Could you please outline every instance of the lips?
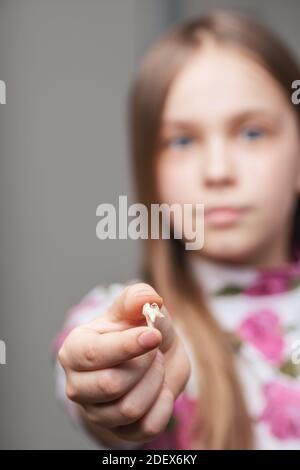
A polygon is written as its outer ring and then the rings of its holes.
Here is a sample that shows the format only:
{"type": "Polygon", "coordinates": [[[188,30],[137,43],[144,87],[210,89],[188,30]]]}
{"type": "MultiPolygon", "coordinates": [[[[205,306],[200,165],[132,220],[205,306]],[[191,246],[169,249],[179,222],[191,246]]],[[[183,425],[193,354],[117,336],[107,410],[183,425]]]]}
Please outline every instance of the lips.
{"type": "Polygon", "coordinates": [[[210,225],[222,227],[232,225],[238,222],[242,215],[246,212],[247,208],[243,207],[220,206],[220,207],[209,208],[205,210],[205,218],[206,222],[210,225]]]}

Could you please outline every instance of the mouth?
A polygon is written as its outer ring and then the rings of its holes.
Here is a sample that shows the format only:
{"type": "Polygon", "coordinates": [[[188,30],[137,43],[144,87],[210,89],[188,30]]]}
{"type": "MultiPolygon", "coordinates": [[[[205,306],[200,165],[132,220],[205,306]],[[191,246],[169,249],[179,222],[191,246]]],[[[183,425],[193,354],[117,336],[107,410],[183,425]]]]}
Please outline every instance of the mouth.
{"type": "Polygon", "coordinates": [[[208,225],[216,227],[222,227],[231,226],[237,223],[241,218],[249,209],[249,207],[240,207],[224,206],[215,207],[206,209],[204,211],[205,220],[208,225]]]}

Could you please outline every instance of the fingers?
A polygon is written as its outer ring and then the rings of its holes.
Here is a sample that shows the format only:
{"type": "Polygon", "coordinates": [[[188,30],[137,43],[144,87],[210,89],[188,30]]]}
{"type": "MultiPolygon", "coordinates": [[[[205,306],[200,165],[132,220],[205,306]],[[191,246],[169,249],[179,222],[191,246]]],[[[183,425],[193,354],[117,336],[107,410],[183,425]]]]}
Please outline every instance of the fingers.
{"type": "Polygon", "coordinates": [[[158,397],[164,382],[164,367],[163,354],[159,351],[153,362],[141,380],[136,385],[136,386],[120,399],[109,404],[104,404],[88,407],[86,407],[86,411],[89,417],[93,422],[109,428],[113,428],[117,426],[131,423],[136,421],[146,414],[158,397]]]}
{"type": "Polygon", "coordinates": [[[164,381],[160,394],[152,407],[142,419],[133,423],[115,428],[113,430],[116,436],[131,441],[149,442],[158,437],[165,429],[171,417],[174,405],[174,396],[164,381]]]}
{"type": "Polygon", "coordinates": [[[142,313],[143,305],[147,302],[152,303],[154,302],[158,304],[165,316],[162,318],[158,317],[155,321],[155,328],[161,332],[162,336],[162,342],[160,346],[161,351],[164,352],[171,348],[176,335],[176,331],[171,317],[165,306],[163,304],[163,300],[149,284],[143,283],[137,283],[126,288],[109,308],[107,314],[106,318],[113,322],[124,321],[133,324],[145,324],[146,322],[144,315],[142,313]]]}
{"type": "Polygon", "coordinates": [[[140,283],[126,287],[105,313],[92,322],[76,328],[70,333],[59,352],[58,358],[67,375],[67,394],[70,399],[82,405],[90,422],[111,429],[117,437],[131,441],[145,442],[153,440],[165,429],[171,416],[175,399],[185,386],[190,373],[190,365],[175,328],[170,314],[162,303],[162,299],[149,284],[140,283]],[[155,328],[147,327],[145,318],[141,311],[146,302],[158,304],[164,315],[155,319],[155,328]],[[144,342],[140,341],[142,333],[148,332],[148,337],[144,338],[144,342]],[[163,364],[156,358],[163,355],[163,364]]]}
{"type": "Polygon", "coordinates": [[[116,322],[123,321],[128,322],[134,325],[138,325],[145,324],[145,318],[142,312],[142,308],[145,302],[153,303],[157,303],[159,307],[161,307],[163,300],[159,295],[149,284],[143,283],[137,283],[127,287],[116,299],[114,303],[108,308],[108,318],[112,321],[116,322]]]}
{"type": "Polygon", "coordinates": [[[164,305],[162,305],[161,310],[165,317],[157,317],[155,321],[155,328],[161,332],[162,337],[162,341],[159,347],[162,352],[165,353],[172,348],[174,344],[177,337],[177,333],[174,326],[172,319],[168,311],[164,305]]]}
{"type": "Polygon", "coordinates": [[[160,344],[162,339],[161,334],[158,330],[147,327],[140,327],[132,328],[122,331],[100,334],[96,331],[83,326],[77,328],[72,331],[65,341],[59,353],[59,359],[63,367],[79,371],[96,370],[112,367],[142,354],[156,347],[160,344]],[[143,335],[143,343],[141,344],[141,337],[143,333],[147,333],[146,337],[143,335]]]}
{"type": "Polygon", "coordinates": [[[145,374],[153,362],[157,354],[157,350],[153,350],[143,355],[135,358],[119,366],[98,371],[78,372],[72,370],[67,373],[67,383],[66,392],[69,399],[83,405],[90,405],[104,403],[112,401],[124,395],[138,383],[145,374]]]}
{"type": "Polygon", "coordinates": [[[165,357],[165,366],[166,372],[165,377],[165,381],[176,399],[178,395],[182,392],[184,388],[187,383],[191,373],[191,364],[189,358],[181,341],[177,337],[174,343],[172,348],[166,352],[165,357]]]}

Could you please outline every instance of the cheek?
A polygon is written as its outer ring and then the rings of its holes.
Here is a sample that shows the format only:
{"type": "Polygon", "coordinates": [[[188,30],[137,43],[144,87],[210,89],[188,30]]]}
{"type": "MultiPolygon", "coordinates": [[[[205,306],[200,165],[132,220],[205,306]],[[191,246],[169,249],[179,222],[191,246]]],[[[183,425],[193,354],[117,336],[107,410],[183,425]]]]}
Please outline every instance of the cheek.
{"type": "Polygon", "coordinates": [[[194,200],[196,195],[199,190],[199,186],[200,176],[197,183],[197,174],[191,162],[176,161],[176,159],[171,159],[165,158],[160,161],[157,168],[157,173],[158,189],[161,202],[164,202],[168,204],[177,203],[187,203],[194,200]]]}
{"type": "Polygon", "coordinates": [[[294,176],[291,171],[291,162],[287,163],[288,155],[276,155],[273,153],[270,155],[266,155],[265,162],[260,162],[256,167],[255,178],[251,178],[251,182],[247,179],[248,193],[255,209],[247,219],[245,226],[248,237],[253,240],[266,239],[272,237],[274,233],[279,233],[282,229],[288,225],[295,199],[295,191],[293,186],[294,176]],[[272,164],[268,161],[274,157],[272,164]],[[277,165],[273,165],[276,157],[277,165]]]}
{"type": "Polygon", "coordinates": [[[282,140],[273,143],[273,144],[260,149],[253,155],[245,159],[248,163],[244,168],[244,172],[243,176],[248,193],[252,194],[254,205],[255,203],[263,209],[272,210],[277,211],[279,207],[283,209],[291,205],[296,196],[296,192],[299,163],[298,148],[291,142],[287,142],[282,140]]]}

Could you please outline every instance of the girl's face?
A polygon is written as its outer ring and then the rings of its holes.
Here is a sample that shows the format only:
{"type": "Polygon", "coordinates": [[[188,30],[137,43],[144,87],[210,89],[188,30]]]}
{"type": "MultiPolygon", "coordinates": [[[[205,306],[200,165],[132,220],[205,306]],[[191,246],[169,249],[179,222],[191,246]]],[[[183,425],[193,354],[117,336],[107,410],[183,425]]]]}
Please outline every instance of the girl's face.
{"type": "Polygon", "coordinates": [[[250,262],[257,265],[270,265],[287,261],[289,257],[289,239],[297,195],[300,191],[300,146],[299,127],[293,105],[289,103],[280,86],[266,70],[248,54],[233,47],[220,46],[212,41],[206,43],[180,72],[174,81],[168,95],[162,118],[161,143],[157,164],[160,201],[169,204],[204,203],[205,214],[204,225],[204,246],[199,254],[227,262],[250,262]]]}

